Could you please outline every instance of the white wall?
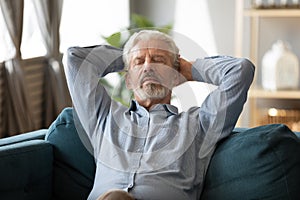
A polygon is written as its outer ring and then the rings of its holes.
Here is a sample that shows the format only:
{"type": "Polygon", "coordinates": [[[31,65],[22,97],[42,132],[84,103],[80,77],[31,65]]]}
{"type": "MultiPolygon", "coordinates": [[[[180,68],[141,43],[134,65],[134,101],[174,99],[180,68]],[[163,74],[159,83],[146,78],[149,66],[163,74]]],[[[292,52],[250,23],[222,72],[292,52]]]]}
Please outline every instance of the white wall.
{"type": "Polygon", "coordinates": [[[163,25],[174,22],[174,31],[187,37],[195,42],[203,48],[207,53],[209,55],[223,54],[230,55],[234,55],[234,30],[235,0],[228,0],[224,1],[216,0],[142,0],[131,0],[130,3],[131,12],[145,15],[157,25],[163,25]]]}

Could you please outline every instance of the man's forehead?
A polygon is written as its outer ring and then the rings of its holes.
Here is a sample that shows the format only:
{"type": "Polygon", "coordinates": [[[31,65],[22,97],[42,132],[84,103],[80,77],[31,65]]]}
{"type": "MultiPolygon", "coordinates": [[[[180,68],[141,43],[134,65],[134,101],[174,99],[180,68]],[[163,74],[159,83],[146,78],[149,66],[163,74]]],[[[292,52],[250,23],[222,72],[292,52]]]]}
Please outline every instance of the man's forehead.
{"type": "Polygon", "coordinates": [[[148,40],[146,41],[139,41],[131,50],[132,54],[134,52],[141,52],[150,50],[164,53],[169,52],[171,50],[169,46],[166,42],[159,40],[148,40]]]}
{"type": "Polygon", "coordinates": [[[153,48],[137,48],[139,49],[135,49],[130,52],[131,55],[134,56],[142,56],[148,53],[154,55],[167,55],[169,56],[171,52],[167,50],[163,49],[153,48]]]}

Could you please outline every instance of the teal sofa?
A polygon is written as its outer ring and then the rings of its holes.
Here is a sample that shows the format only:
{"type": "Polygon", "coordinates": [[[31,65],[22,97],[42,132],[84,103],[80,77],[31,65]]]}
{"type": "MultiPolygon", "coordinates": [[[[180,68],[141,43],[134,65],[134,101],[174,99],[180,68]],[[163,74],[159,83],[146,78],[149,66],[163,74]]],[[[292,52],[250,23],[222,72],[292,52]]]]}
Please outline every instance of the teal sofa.
{"type": "MultiPolygon", "coordinates": [[[[2,139],[0,139],[0,200],[39,200],[43,199],[68,200],[86,199],[93,184],[95,169],[95,164],[88,141],[84,137],[76,134],[79,127],[75,127],[72,108],[65,108],[49,128],[2,139]]],[[[219,143],[210,163],[205,180],[203,193],[201,199],[217,200],[274,199],[300,199],[300,146],[299,133],[292,132],[286,126],[279,124],[273,124],[249,129],[241,128],[236,128],[230,136],[219,143]]]]}

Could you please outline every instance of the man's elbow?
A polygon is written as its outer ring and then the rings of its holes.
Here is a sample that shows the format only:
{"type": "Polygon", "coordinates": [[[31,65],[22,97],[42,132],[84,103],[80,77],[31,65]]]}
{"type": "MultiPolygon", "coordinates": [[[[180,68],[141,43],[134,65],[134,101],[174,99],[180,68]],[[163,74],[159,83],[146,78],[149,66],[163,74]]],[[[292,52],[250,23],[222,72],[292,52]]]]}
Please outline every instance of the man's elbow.
{"type": "Polygon", "coordinates": [[[78,51],[76,47],[69,47],[65,53],[64,54],[63,58],[63,62],[65,70],[76,70],[80,66],[82,62],[78,55],[77,56],[77,51],[78,51]]]}
{"type": "Polygon", "coordinates": [[[241,60],[240,64],[241,68],[241,76],[243,77],[241,77],[243,81],[247,81],[249,84],[249,86],[252,82],[254,78],[255,72],[255,68],[254,64],[249,60],[250,59],[244,58],[239,59],[241,60]]]}

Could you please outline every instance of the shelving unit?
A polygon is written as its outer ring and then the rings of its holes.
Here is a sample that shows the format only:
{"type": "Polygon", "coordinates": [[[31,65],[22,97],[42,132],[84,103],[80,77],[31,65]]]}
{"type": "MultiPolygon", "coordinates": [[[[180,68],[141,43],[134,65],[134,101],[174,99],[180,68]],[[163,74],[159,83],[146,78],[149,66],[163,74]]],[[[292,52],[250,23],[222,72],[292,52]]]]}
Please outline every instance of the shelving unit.
{"type": "MultiPolygon", "coordinates": [[[[258,54],[263,52],[259,50],[261,37],[260,32],[263,27],[259,26],[262,19],[293,18],[299,18],[299,25],[300,23],[300,9],[259,9],[251,8],[251,0],[236,0],[236,6],[235,37],[236,41],[235,48],[235,53],[237,57],[248,57],[253,62],[256,67],[256,74],[252,85],[249,92],[246,113],[242,113],[241,118],[238,125],[251,127],[270,123],[265,119],[268,118],[268,110],[269,110],[277,106],[278,102],[282,106],[277,108],[282,111],[282,107],[287,107],[294,113],[295,110],[300,110],[300,90],[291,90],[269,91],[262,89],[259,78],[261,77],[260,73],[261,61],[258,54]],[[247,47],[249,51],[249,56],[245,56],[243,52],[247,47]],[[245,40],[245,35],[249,36],[249,46],[245,40]],[[249,31],[245,32],[246,25],[249,25],[249,31]],[[248,118],[246,122],[244,118],[248,118]],[[248,23],[245,23],[246,19],[248,23]]],[[[300,115],[299,119],[293,118],[295,120],[300,121],[300,115]]],[[[283,119],[281,123],[286,123],[283,119]]],[[[299,33],[299,40],[300,38],[300,31],[299,33]]],[[[300,49],[300,46],[296,47],[300,49]]],[[[297,55],[299,59],[300,55],[297,55]]]]}
{"type": "Polygon", "coordinates": [[[244,10],[244,16],[255,17],[300,17],[300,9],[248,9],[244,10]]]}
{"type": "Polygon", "coordinates": [[[299,99],[300,101],[300,91],[298,90],[291,90],[287,91],[283,90],[277,91],[267,91],[263,89],[254,89],[252,88],[249,92],[249,94],[248,94],[250,98],[257,98],[274,99],[299,99]]]}

